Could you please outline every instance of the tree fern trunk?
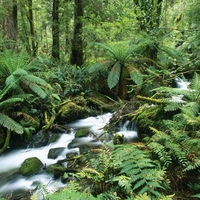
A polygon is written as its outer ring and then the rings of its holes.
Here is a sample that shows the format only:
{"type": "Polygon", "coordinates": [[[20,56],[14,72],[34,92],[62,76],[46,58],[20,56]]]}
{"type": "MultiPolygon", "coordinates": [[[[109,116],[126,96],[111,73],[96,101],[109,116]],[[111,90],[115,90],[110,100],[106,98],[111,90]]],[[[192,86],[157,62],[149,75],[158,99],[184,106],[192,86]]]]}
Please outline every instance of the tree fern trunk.
{"type": "Polygon", "coordinates": [[[127,98],[127,77],[128,71],[126,67],[122,66],[121,69],[119,81],[117,86],[116,87],[116,91],[117,97],[118,95],[120,99],[126,100],[127,98]]]}

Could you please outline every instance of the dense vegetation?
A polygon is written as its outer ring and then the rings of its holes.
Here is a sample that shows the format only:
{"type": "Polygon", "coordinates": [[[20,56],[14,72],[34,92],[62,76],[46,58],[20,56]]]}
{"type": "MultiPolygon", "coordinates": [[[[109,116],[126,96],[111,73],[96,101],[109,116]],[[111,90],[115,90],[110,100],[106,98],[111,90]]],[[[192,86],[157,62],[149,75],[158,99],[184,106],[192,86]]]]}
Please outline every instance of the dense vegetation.
{"type": "MultiPolygon", "coordinates": [[[[119,144],[94,150],[84,155],[84,165],[79,166],[78,172],[63,175],[72,179],[64,190],[51,194],[45,190],[45,186],[40,186],[44,199],[134,199],[138,200],[153,199],[200,199],[199,187],[200,181],[200,118],[199,114],[200,110],[200,59],[199,55],[200,47],[200,18],[199,14],[200,4],[198,0],[185,1],[181,0],[109,0],[79,0],[69,1],[55,0],[51,1],[43,0],[39,2],[35,0],[15,0],[9,1],[3,0],[0,4],[0,42],[0,153],[4,152],[8,146],[16,148],[15,141],[20,141],[18,148],[29,143],[32,136],[42,129],[55,131],[63,128],[63,124],[76,119],[108,111],[119,113],[118,117],[109,125],[114,126],[120,121],[128,119],[132,122],[135,121],[138,129],[139,141],[128,144],[123,141],[119,144]],[[174,80],[180,77],[184,80],[189,80],[188,88],[180,90],[174,87],[174,80]]],[[[30,198],[37,199],[37,195],[30,198]]],[[[111,130],[111,126],[105,129],[111,130]]]]}

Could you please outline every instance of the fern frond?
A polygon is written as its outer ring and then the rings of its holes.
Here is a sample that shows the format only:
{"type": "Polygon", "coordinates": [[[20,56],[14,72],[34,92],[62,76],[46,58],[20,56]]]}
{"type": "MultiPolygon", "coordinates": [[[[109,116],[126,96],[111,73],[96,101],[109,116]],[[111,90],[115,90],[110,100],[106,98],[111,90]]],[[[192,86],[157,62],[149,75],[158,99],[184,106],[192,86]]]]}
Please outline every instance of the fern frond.
{"type": "Polygon", "coordinates": [[[172,162],[172,159],[170,154],[163,145],[156,142],[152,142],[147,145],[152,151],[154,153],[158,156],[160,160],[164,167],[168,167],[172,162]]]}
{"type": "Polygon", "coordinates": [[[44,86],[47,86],[48,84],[45,80],[31,74],[27,74],[27,75],[22,77],[21,80],[21,81],[25,81],[28,82],[33,83],[44,86]]]}
{"type": "Polygon", "coordinates": [[[16,122],[12,119],[6,115],[5,115],[2,113],[0,113],[0,124],[4,127],[19,134],[23,134],[24,131],[22,126],[18,123],[16,122]]]}
{"type": "Polygon", "coordinates": [[[92,64],[89,68],[89,73],[91,73],[98,72],[99,70],[99,72],[102,71],[102,68],[107,65],[103,65],[99,62],[96,63],[92,64]]]}
{"type": "Polygon", "coordinates": [[[37,94],[40,98],[45,99],[47,96],[47,94],[41,87],[34,83],[29,83],[29,86],[31,90],[37,94]]]}
{"type": "Polygon", "coordinates": [[[8,98],[8,99],[1,102],[0,103],[0,108],[5,109],[5,111],[7,107],[13,105],[17,104],[18,102],[22,102],[25,100],[22,98],[8,98]]]}
{"type": "Polygon", "coordinates": [[[195,170],[200,169],[200,159],[199,158],[195,158],[194,162],[191,163],[185,167],[183,171],[185,172],[195,170]]]}
{"type": "Polygon", "coordinates": [[[95,181],[99,181],[103,179],[104,176],[105,175],[92,168],[90,168],[84,167],[81,171],[77,173],[80,177],[94,180],[95,181]]]}
{"type": "Polygon", "coordinates": [[[193,77],[189,86],[190,89],[193,90],[197,91],[199,94],[200,88],[200,75],[199,74],[195,72],[193,77]]]}
{"type": "Polygon", "coordinates": [[[107,83],[108,81],[108,85],[110,89],[111,89],[116,86],[119,81],[121,69],[121,65],[120,62],[116,62],[115,65],[114,65],[109,73],[107,83]]]}
{"type": "Polygon", "coordinates": [[[142,74],[141,74],[139,70],[138,70],[134,67],[131,65],[126,65],[127,68],[133,81],[138,85],[141,85],[143,82],[142,74]]]}
{"type": "Polygon", "coordinates": [[[153,160],[151,160],[147,153],[141,150],[137,147],[133,145],[120,145],[115,147],[117,148],[113,150],[113,156],[115,161],[116,159],[116,163],[120,168],[121,169],[119,174],[122,175],[124,174],[132,179],[129,181],[134,185],[133,189],[134,191],[138,191],[139,195],[140,193],[144,193],[146,192],[152,195],[159,194],[157,195],[161,194],[156,190],[163,188],[162,183],[163,177],[165,173],[163,170],[159,170],[153,160]]]}

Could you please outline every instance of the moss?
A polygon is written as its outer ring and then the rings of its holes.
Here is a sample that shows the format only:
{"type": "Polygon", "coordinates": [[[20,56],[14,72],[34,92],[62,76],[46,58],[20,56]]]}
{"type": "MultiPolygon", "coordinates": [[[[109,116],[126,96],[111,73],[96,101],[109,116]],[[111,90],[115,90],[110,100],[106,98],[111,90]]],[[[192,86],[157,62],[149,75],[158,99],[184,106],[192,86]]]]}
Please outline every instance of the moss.
{"type": "Polygon", "coordinates": [[[43,166],[43,163],[36,157],[33,157],[25,159],[20,168],[20,173],[24,176],[31,176],[38,173],[43,166]]]}
{"type": "Polygon", "coordinates": [[[124,142],[124,135],[119,135],[118,133],[114,135],[113,140],[113,144],[116,145],[123,144],[124,142]]]}
{"type": "Polygon", "coordinates": [[[59,112],[61,120],[66,122],[70,122],[76,119],[84,113],[85,109],[84,107],[78,105],[73,102],[68,102],[68,103],[63,105],[59,110],[59,112]]]}
{"type": "Polygon", "coordinates": [[[89,134],[89,130],[87,128],[84,128],[80,129],[76,132],[75,137],[75,138],[82,137],[87,137],[89,134]]]}

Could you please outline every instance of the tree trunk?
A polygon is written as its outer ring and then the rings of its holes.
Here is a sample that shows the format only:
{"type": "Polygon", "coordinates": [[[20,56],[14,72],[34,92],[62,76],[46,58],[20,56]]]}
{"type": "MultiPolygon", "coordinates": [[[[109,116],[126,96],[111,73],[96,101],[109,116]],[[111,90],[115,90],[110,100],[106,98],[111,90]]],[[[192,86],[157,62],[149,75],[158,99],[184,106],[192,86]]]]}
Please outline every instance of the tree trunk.
{"type": "Polygon", "coordinates": [[[33,2],[32,4],[32,0],[29,0],[28,3],[28,19],[30,26],[30,28],[31,42],[33,55],[36,56],[37,52],[36,38],[35,36],[34,21],[32,6],[33,2]]]}
{"type": "Polygon", "coordinates": [[[53,0],[52,18],[53,21],[52,28],[52,57],[58,60],[60,59],[60,45],[59,36],[60,32],[59,29],[60,25],[59,18],[59,0],[53,0]]]}
{"type": "MultiPolygon", "coordinates": [[[[15,1],[15,0],[4,1],[4,5],[6,9],[8,14],[7,14],[3,20],[3,39],[8,40],[17,41],[18,35],[17,18],[17,5],[15,1]]],[[[12,49],[14,46],[13,44],[9,44],[7,47],[12,49]]]]}
{"type": "Polygon", "coordinates": [[[128,71],[126,67],[124,66],[122,66],[121,69],[119,82],[118,83],[115,90],[116,92],[116,94],[120,99],[127,100],[127,79],[128,71]]]}
{"type": "Polygon", "coordinates": [[[82,33],[82,29],[83,23],[82,25],[83,9],[83,4],[82,0],[75,0],[74,17],[74,31],[72,43],[72,48],[71,53],[70,62],[72,65],[76,65],[81,66],[83,63],[84,62],[83,57],[83,46],[82,33]]]}

